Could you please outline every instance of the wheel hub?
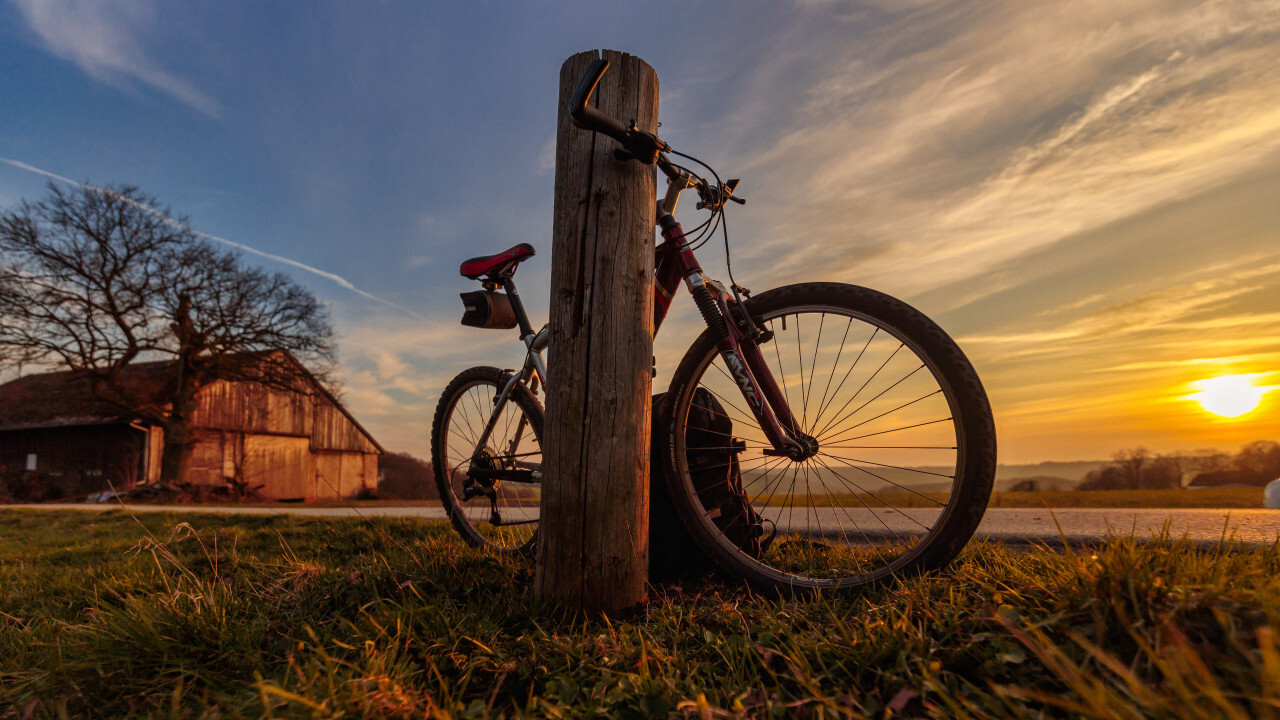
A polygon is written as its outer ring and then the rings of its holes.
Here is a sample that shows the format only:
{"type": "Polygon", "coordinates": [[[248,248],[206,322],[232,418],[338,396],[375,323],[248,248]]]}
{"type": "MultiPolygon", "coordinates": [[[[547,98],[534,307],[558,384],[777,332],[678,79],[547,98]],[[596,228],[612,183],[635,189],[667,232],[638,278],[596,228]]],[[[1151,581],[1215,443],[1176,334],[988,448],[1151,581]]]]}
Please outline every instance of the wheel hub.
{"type": "Polygon", "coordinates": [[[800,437],[795,439],[799,447],[793,447],[789,455],[794,461],[799,462],[808,459],[817,455],[820,449],[817,439],[810,435],[803,433],[800,437]]]}

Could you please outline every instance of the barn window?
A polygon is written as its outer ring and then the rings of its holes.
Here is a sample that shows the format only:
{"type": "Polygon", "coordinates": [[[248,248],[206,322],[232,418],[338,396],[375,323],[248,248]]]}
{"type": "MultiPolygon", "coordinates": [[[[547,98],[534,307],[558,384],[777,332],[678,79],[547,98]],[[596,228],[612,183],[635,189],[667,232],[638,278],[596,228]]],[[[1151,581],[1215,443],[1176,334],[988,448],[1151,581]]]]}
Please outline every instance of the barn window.
{"type": "Polygon", "coordinates": [[[37,468],[37,453],[28,453],[26,460],[26,471],[35,471],[37,468]]]}

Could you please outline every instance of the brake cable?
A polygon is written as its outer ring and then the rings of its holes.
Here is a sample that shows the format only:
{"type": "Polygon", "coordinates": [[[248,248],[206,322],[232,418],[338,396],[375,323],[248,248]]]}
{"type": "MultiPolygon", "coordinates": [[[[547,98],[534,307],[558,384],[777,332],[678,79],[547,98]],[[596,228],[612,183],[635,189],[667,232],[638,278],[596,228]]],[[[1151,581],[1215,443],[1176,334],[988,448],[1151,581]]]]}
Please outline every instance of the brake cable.
{"type": "MultiPolygon", "coordinates": [[[[724,196],[724,184],[716,171],[711,166],[697,158],[673,149],[669,148],[667,152],[692,161],[702,166],[716,179],[717,207],[713,210],[712,217],[698,227],[695,231],[710,225],[709,234],[713,234],[718,227],[721,231],[724,241],[726,264],[726,269],[730,282],[730,288],[736,301],[745,308],[745,304],[739,292],[739,286],[733,276],[731,265],[731,255],[727,229],[727,220],[724,211],[729,198],[724,196]]],[[[701,234],[696,239],[699,243],[691,249],[696,249],[706,242],[701,234]]]]}

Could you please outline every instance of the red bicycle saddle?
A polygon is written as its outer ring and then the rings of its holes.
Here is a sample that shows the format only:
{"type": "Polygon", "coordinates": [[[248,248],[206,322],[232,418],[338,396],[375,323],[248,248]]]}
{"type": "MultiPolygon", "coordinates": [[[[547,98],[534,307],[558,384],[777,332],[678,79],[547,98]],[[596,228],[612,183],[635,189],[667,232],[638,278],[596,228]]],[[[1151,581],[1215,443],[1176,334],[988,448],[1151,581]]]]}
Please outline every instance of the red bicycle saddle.
{"type": "Polygon", "coordinates": [[[460,267],[460,274],[464,277],[471,279],[478,279],[485,276],[496,277],[504,277],[512,275],[520,262],[536,254],[535,250],[529,243],[521,243],[499,254],[472,258],[463,262],[460,267]]]}

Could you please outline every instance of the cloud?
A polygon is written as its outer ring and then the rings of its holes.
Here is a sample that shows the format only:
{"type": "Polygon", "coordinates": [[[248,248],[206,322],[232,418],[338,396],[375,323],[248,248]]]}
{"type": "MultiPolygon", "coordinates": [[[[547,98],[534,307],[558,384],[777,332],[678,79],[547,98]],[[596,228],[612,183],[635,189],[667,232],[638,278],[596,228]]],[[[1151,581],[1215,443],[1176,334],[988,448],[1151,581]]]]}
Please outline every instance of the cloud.
{"type": "MultiPolygon", "coordinates": [[[[1280,325],[1280,312],[1231,307],[1232,301],[1280,282],[1280,263],[1255,257],[1248,257],[1163,280],[1164,289],[1126,298],[1124,289],[1115,289],[1112,302],[1061,323],[1044,316],[1033,318],[1035,326],[1031,329],[969,334],[956,339],[962,345],[975,347],[986,353],[998,353],[1005,363],[1034,355],[1079,352],[1097,352],[1097,343],[1146,345],[1152,332],[1191,338],[1204,350],[1219,341],[1230,341],[1230,336],[1207,331],[1246,330],[1252,343],[1259,342],[1254,330],[1280,325]]],[[[1097,295],[1088,299],[1096,303],[1097,295]]]]}
{"type": "Polygon", "coordinates": [[[430,426],[436,403],[444,387],[459,372],[470,366],[489,365],[512,369],[520,367],[523,359],[522,346],[513,332],[494,332],[465,327],[455,323],[426,322],[407,324],[402,314],[387,312],[369,312],[368,308],[343,302],[334,305],[335,328],[338,335],[345,405],[385,448],[428,457],[430,426]]]}
{"type": "Polygon", "coordinates": [[[30,27],[52,54],[76,64],[95,80],[127,89],[136,81],[174,98],[205,115],[216,118],[220,112],[219,103],[186,80],[165,70],[145,54],[143,33],[154,25],[154,6],[142,0],[13,0],[30,27]]]}
{"type": "MultiPolygon", "coordinates": [[[[857,41],[831,46],[830,58],[796,110],[766,115],[786,118],[776,130],[781,139],[753,157],[754,183],[767,186],[754,194],[779,221],[752,233],[752,238],[788,238],[785,257],[756,248],[755,259],[768,257],[775,273],[791,281],[812,273],[813,257],[825,258],[825,277],[856,279],[909,295],[984,275],[997,267],[1071,237],[1217,187],[1270,161],[1280,152],[1280,62],[1280,8],[1273,4],[1230,2],[1207,4],[1153,0],[1146,2],[1047,5],[1008,2],[938,5],[850,20],[847,27],[826,17],[801,18],[793,30],[819,38],[823,33],[858,32],[857,41]]],[[[984,283],[983,294],[1001,289],[994,283],[984,283]]],[[[774,64],[800,62],[785,55],[774,64]]],[[[764,75],[785,75],[778,67],[764,75]]]]}

